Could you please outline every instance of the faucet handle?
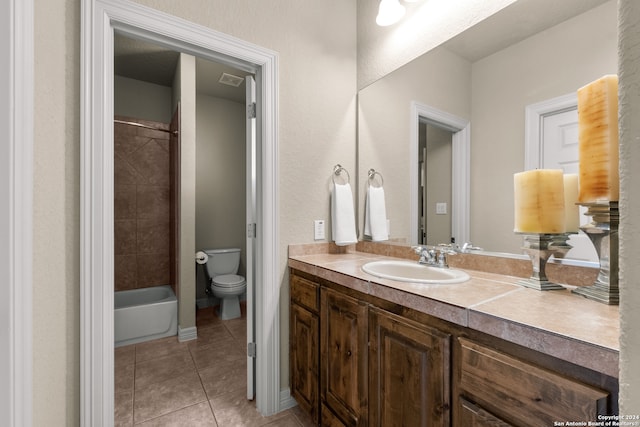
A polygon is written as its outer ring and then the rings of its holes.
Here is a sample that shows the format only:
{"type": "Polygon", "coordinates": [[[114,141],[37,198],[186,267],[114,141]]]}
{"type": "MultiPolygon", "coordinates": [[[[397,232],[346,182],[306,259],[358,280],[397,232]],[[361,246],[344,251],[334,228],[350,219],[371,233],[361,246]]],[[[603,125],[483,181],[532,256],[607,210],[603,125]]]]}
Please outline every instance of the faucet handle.
{"type": "Polygon", "coordinates": [[[462,247],[461,250],[462,253],[467,253],[472,250],[479,250],[479,251],[483,250],[481,247],[473,246],[471,242],[465,242],[462,247]]]}
{"type": "Polygon", "coordinates": [[[448,244],[442,243],[437,246],[438,251],[441,253],[445,253],[449,255],[454,255],[458,253],[459,252],[459,248],[457,244],[448,244]]]}

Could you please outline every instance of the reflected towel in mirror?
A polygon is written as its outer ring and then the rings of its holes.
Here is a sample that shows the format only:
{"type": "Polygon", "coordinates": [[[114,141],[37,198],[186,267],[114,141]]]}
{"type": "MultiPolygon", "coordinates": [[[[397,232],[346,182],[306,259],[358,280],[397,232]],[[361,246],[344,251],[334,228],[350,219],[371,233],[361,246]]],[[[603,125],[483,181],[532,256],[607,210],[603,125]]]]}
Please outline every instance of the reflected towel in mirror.
{"type": "Polygon", "coordinates": [[[355,223],[355,217],[352,191],[349,183],[343,184],[339,184],[334,182],[331,197],[332,233],[333,239],[336,245],[342,246],[357,243],[357,237],[355,223]]]}
{"type": "Polygon", "coordinates": [[[389,239],[386,213],[384,189],[381,187],[368,186],[367,191],[365,205],[365,235],[370,237],[372,241],[384,241],[389,239]]]}

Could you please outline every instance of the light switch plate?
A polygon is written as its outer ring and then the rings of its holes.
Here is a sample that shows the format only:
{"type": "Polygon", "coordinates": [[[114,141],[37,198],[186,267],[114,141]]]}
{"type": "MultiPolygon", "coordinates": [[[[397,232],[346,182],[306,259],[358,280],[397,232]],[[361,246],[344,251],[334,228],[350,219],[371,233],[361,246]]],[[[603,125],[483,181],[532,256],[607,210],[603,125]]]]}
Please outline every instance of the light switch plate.
{"type": "Polygon", "coordinates": [[[323,220],[314,220],[314,239],[317,240],[321,240],[325,239],[325,221],[323,220]]]}
{"type": "Polygon", "coordinates": [[[442,215],[443,214],[447,214],[447,203],[445,202],[439,202],[437,203],[436,204],[436,214],[438,214],[442,215]]]}

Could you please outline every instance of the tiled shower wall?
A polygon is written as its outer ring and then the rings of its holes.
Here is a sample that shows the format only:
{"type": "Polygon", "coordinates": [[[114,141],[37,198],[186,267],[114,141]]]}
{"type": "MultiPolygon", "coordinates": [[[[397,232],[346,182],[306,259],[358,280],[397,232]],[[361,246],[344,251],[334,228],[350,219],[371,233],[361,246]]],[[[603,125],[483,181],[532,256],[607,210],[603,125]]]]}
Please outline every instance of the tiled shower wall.
{"type": "MultiPolygon", "coordinates": [[[[114,203],[115,237],[114,245],[115,253],[115,291],[170,284],[171,246],[171,231],[170,162],[169,133],[130,125],[114,123],[114,203]]],[[[169,129],[169,124],[122,117],[115,117],[122,120],[133,121],[158,128],[169,129]]]]}

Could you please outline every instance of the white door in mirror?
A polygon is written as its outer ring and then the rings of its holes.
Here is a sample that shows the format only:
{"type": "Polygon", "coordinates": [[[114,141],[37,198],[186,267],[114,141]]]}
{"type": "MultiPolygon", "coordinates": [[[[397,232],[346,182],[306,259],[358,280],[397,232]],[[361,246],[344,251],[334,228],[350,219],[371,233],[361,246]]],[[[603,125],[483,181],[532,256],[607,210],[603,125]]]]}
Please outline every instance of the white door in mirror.
{"type": "MultiPolygon", "coordinates": [[[[541,161],[541,168],[561,169],[566,173],[578,173],[579,158],[578,153],[578,127],[577,108],[568,110],[550,113],[541,118],[542,122],[541,142],[543,155],[541,161]]],[[[573,247],[564,257],[568,258],[594,262],[599,262],[599,258],[595,249],[588,236],[583,233],[571,234],[568,243],[573,247]]],[[[586,207],[581,207],[580,225],[591,223],[591,218],[585,215],[586,207]]]]}

